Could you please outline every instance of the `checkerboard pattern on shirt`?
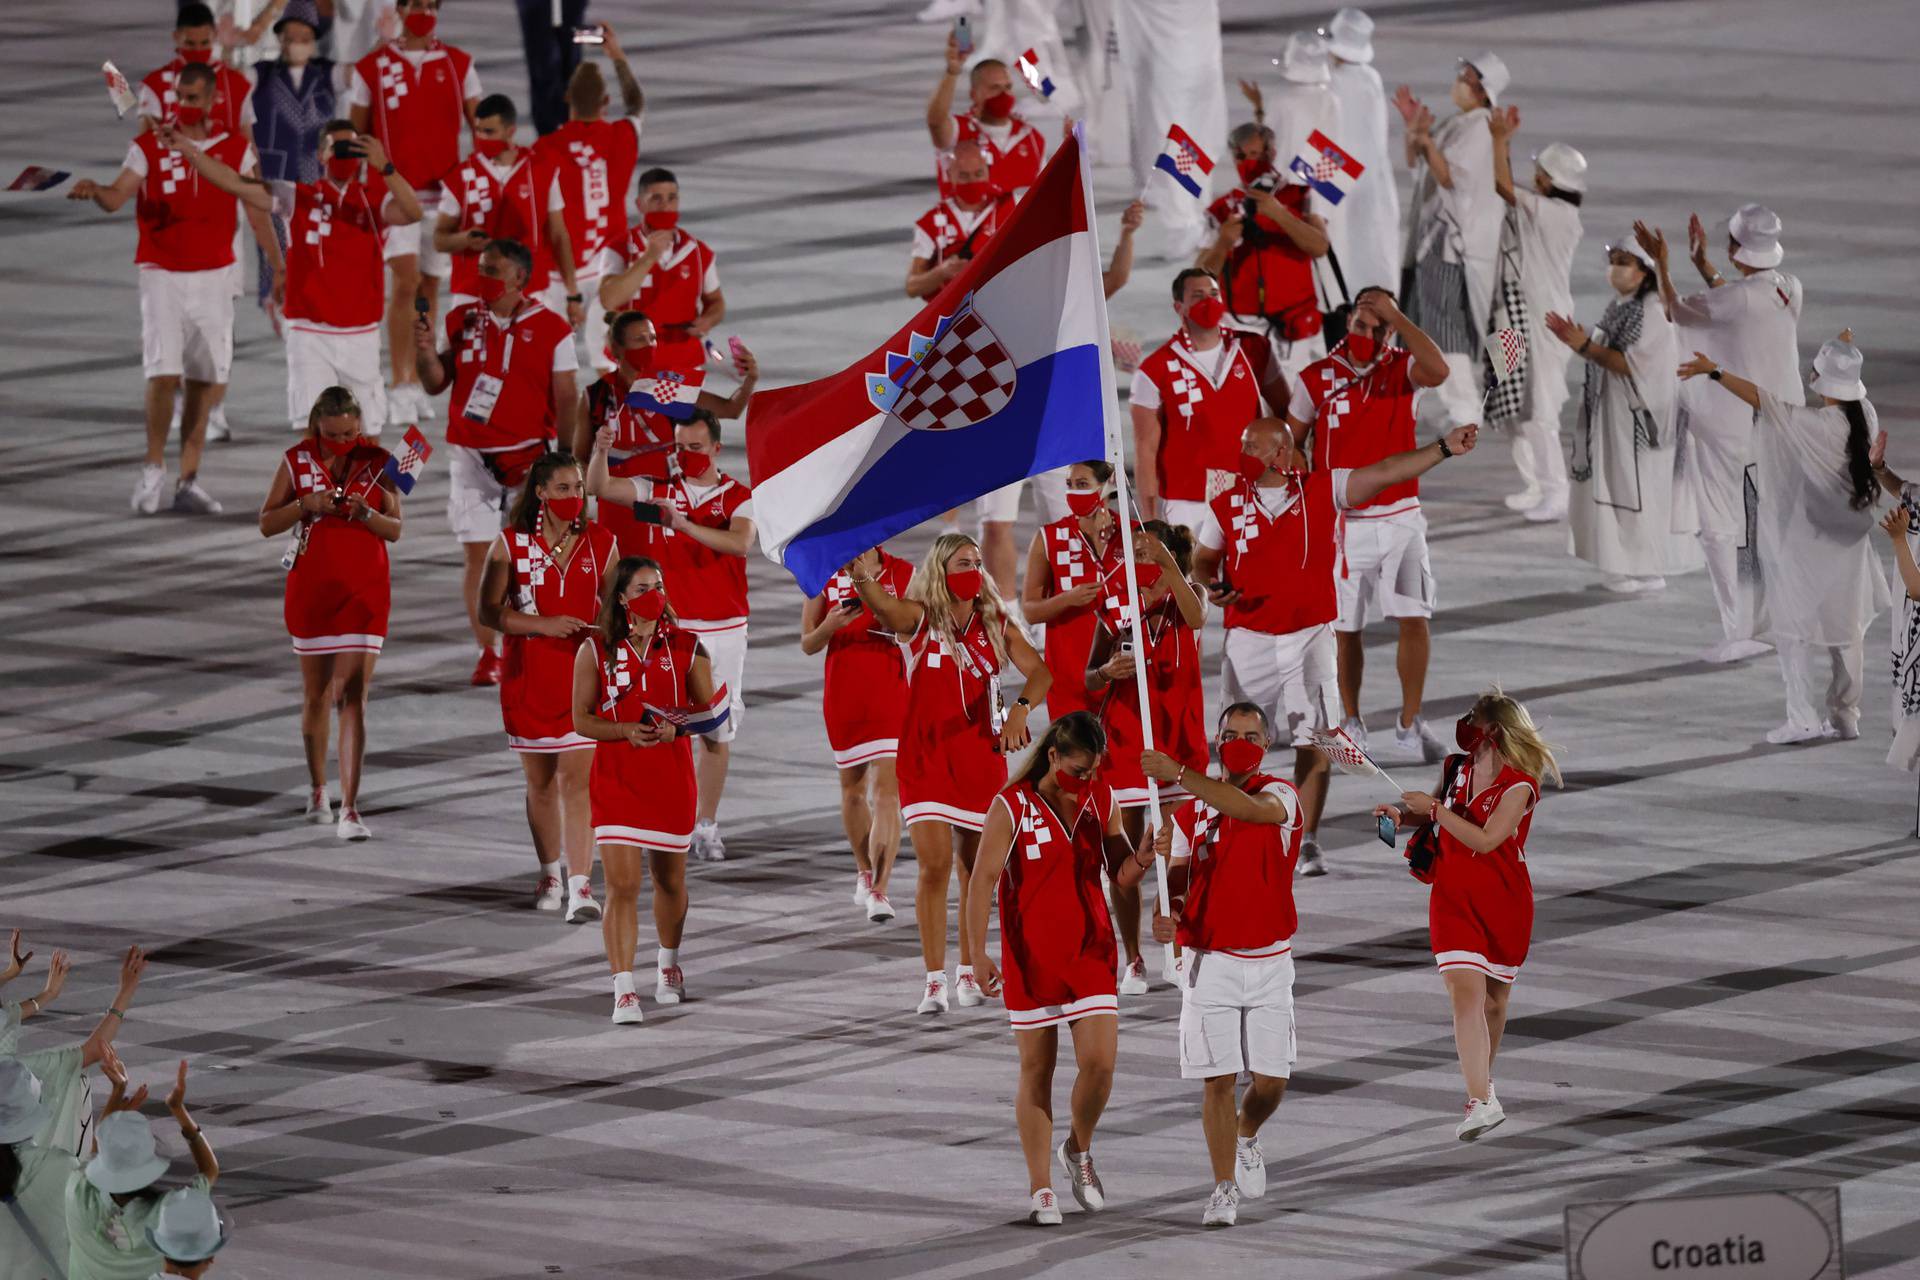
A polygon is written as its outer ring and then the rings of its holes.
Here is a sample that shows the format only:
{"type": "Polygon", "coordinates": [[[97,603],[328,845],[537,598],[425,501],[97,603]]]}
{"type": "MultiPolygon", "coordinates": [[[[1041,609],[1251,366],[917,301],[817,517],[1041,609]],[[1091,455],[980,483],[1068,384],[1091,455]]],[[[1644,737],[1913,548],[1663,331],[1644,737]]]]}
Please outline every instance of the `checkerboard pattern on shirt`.
{"type": "Polygon", "coordinates": [[[1023,854],[1029,860],[1038,860],[1045,854],[1047,845],[1054,839],[1051,826],[1026,797],[1022,796],[1022,808],[1021,829],[1023,854]]]}
{"type": "Polygon", "coordinates": [[[380,89],[385,107],[389,110],[396,109],[409,90],[404,64],[398,57],[386,57],[379,61],[380,89]]]}
{"type": "MultiPolygon", "coordinates": [[[[1329,432],[1339,429],[1342,420],[1352,408],[1353,394],[1361,389],[1357,383],[1320,404],[1316,426],[1324,425],[1329,432]]],[[[1335,375],[1332,367],[1323,367],[1319,375],[1322,381],[1321,393],[1323,397],[1335,384],[1335,375]]]]}
{"type": "Polygon", "coordinates": [[[1254,503],[1245,492],[1236,492],[1229,496],[1228,505],[1231,515],[1229,532],[1234,541],[1235,555],[1244,555],[1261,533],[1260,519],[1254,503]]]}
{"type": "Polygon", "coordinates": [[[169,149],[161,151],[160,160],[161,194],[172,195],[188,178],[190,167],[184,156],[178,151],[169,149]]]}
{"type": "Polygon", "coordinates": [[[536,546],[531,536],[519,531],[509,531],[507,535],[516,597],[515,607],[518,612],[538,614],[535,589],[544,584],[551,557],[536,546]]]}
{"type": "Polygon", "coordinates": [[[164,114],[170,119],[178,101],[177,86],[178,72],[171,69],[163,69],[160,73],[162,88],[160,98],[164,114]]]}
{"type": "Polygon", "coordinates": [[[309,217],[303,237],[305,243],[311,246],[321,246],[323,241],[331,235],[334,206],[324,199],[318,199],[309,204],[309,217]]]}
{"type": "Polygon", "coordinates": [[[581,140],[571,140],[568,145],[569,154],[582,171],[583,229],[591,232],[589,248],[601,246],[607,242],[608,224],[607,211],[612,202],[608,184],[608,166],[591,143],[581,140]]]}
{"type": "Polygon", "coordinates": [[[988,328],[971,310],[957,319],[914,376],[894,413],[913,430],[945,430],[975,425],[997,413],[1011,400],[1016,380],[1016,365],[988,328]]]}
{"type": "Polygon", "coordinates": [[[1188,368],[1177,368],[1170,381],[1169,389],[1179,411],[1186,418],[1191,418],[1203,396],[1200,377],[1196,372],[1188,368]]]}
{"type": "Polygon", "coordinates": [[[605,693],[600,709],[604,712],[613,710],[624,695],[632,686],[634,679],[633,664],[622,654],[612,670],[603,676],[605,693]]]}
{"type": "Polygon", "coordinates": [[[1092,567],[1082,547],[1057,548],[1054,555],[1054,575],[1059,591],[1064,592],[1092,578],[1092,567]]]}
{"type": "Polygon", "coordinates": [[[1221,812],[1205,802],[1196,799],[1194,803],[1194,827],[1189,853],[1194,859],[1203,861],[1209,858],[1223,818],[1221,812]]]}

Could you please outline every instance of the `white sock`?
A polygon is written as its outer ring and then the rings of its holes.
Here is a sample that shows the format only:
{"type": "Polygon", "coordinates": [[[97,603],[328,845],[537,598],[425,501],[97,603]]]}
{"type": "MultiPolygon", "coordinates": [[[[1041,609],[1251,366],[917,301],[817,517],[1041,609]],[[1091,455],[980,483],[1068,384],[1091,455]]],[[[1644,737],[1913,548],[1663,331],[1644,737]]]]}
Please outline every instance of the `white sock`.
{"type": "Polygon", "coordinates": [[[1257,1137],[1237,1136],[1237,1143],[1238,1147],[1243,1148],[1251,1147],[1257,1141],[1257,1137]]]}
{"type": "Polygon", "coordinates": [[[668,948],[663,946],[659,948],[658,959],[658,967],[663,970],[673,967],[677,964],[677,948],[668,948]]]}
{"type": "Polygon", "coordinates": [[[974,972],[974,967],[970,964],[961,964],[956,966],[956,979],[960,976],[972,976],[974,972]]]}
{"type": "Polygon", "coordinates": [[[577,894],[586,890],[590,887],[590,876],[584,875],[570,875],[568,879],[569,890],[577,894]]]}
{"type": "Polygon", "coordinates": [[[635,993],[635,984],[634,977],[631,971],[624,971],[613,974],[613,988],[616,999],[621,996],[635,993]]]}
{"type": "Polygon", "coordinates": [[[946,976],[944,970],[939,971],[929,971],[927,975],[928,981],[937,981],[944,985],[946,976]]]}
{"type": "Polygon", "coordinates": [[[540,873],[543,880],[549,877],[559,880],[564,880],[564,876],[559,875],[561,864],[558,859],[554,861],[541,864],[540,873]]]}

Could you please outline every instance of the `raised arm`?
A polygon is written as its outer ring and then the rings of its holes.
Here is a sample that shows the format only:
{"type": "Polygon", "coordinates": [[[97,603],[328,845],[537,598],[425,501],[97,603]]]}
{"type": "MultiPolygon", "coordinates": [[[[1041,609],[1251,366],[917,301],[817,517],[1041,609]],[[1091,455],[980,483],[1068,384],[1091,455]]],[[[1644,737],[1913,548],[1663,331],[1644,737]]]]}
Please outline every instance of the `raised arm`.
{"type": "Polygon", "coordinates": [[[1892,544],[1896,564],[1906,596],[1911,600],[1920,601],[1920,565],[1916,563],[1908,535],[1910,511],[1904,503],[1895,503],[1879,523],[1892,544]]]}
{"type": "Polygon", "coordinates": [[[952,104],[959,77],[963,69],[963,60],[959,51],[957,37],[950,32],[946,42],[944,71],[928,101],[926,113],[926,121],[932,143],[937,151],[945,152],[954,146],[956,131],[953,121],[952,104]]]}
{"type": "Polygon", "coordinates": [[[1903,496],[1904,480],[1887,465],[1885,457],[1889,441],[1888,432],[1881,430],[1870,446],[1869,460],[1876,478],[1889,496],[1899,500],[1903,496]]]}
{"type": "Polygon", "coordinates": [[[119,985],[114,1000],[82,1047],[82,1067],[92,1066],[101,1061],[103,1054],[111,1045],[122,1027],[126,1011],[134,997],[147,962],[144,951],[137,945],[129,948],[122,962],[119,985]]]}
{"type": "Polygon", "coordinates": [[[1519,126],[1520,115],[1518,107],[1511,106],[1504,108],[1494,108],[1490,113],[1488,122],[1493,142],[1494,185],[1497,193],[1506,204],[1515,205],[1517,197],[1512,175],[1510,149],[1512,136],[1519,126]]]}
{"type": "Polygon", "coordinates": [[[1655,263],[1657,280],[1665,314],[1670,321],[1674,318],[1678,301],[1677,291],[1671,277],[1668,246],[1662,231],[1648,226],[1644,221],[1636,220],[1633,225],[1636,241],[1655,263]]]}
{"type": "Polygon", "coordinates": [[[424,219],[425,211],[414,188],[399,171],[391,166],[389,158],[380,140],[362,132],[356,139],[365,152],[367,165],[372,172],[382,174],[388,193],[388,200],[382,207],[382,218],[387,225],[394,226],[412,225],[424,219]]]}
{"type": "Polygon", "coordinates": [[[758,372],[757,359],[743,345],[740,349],[739,359],[744,366],[738,386],[730,396],[724,397],[705,391],[700,392],[696,403],[698,407],[713,413],[716,417],[724,420],[738,418],[746,409],[757,384],[758,372]]]}
{"type": "Polygon", "coordinates": [[[609,457],[615,429],[609,424],[601,426],[595,434],[592,453],[585,477],[588,494],[607,500],[629,504],[639,500],[637,487],[631,478],[612,476],[609,470],[609,457]]]}
{"type": "Polygon", "coordinates": [[[1135,233],[1144,220],[1145,207],[1143,202],[1136,200],[1128,205],[1122,216],[1119,234],[1109,264],[1102,277],[1103,295],[1110,300],[1129,280],[1134,256],[1135,233]]]}
{"type": "Polygon", "coordinates": [[[1279,825],[1288,823],[1292,816],[1283,795],[1271,792],[1248,793],[1226,780],[1212,778],[1201,771],[1190,768],[1156,750],[1142,753],[1141,768],[1148,776],[1162,782],[1182,785],[1194,796],[1228,817],[1243,821],[1279,825]]]}
{"type": "Polygon", "coordinates": [[[1269,191],[1256,191],[1252,197],[1260,214],[1277,225],[1299,250],[1311,257],[1324,257],[1331,246],[1325,220],[1316,214],[1296,215],[1289,210],[1269,191]]]}
{"type": "Polygon", "coordinates": [[[41,992],[22,1001],[20,1016],[22,1021],[39,1015],[60,995],[71,968],[70,960],[65,951],[56,951],[50,958],[48,971],[41,992]]]}
{"type": "Polygon", "coordinates": [[[186,1094],[187,1062],[184,1058],[179,1064],[176,1085],[167,1098],[168,1109],[175,1119],[194,1159],[198,1173],[210,1183],[217,1181],[220,1171],[217,1160],[200,1127],[195,1123],[186,1107],[186,1094]]]}
{"type": "Polygon", "coordinates": [[[629,117],[639,117],[644,111],[645,103],[644,94],[611,23],[603,22],[599,24],[604,38],[604,49],[613,67],[622,95],[624,114],[629,117]]]}
{"type": "Polygon", "coordinates": [[[1447,458],[1471,452],[1477,442],[1478,424],[1469,424],[1456,428],[1432,444],[1396,454],[1381,461],[1350,471],[1345,501],[1348,507],[1363,506],[1387,488],[1418,478],[1447,458]]]}
{"type": "Polygon", "coordinates": [[[218,189],[237,198],[245,207],[263,212],[271,211],[273,202],[271,191],[262,180],[244,178],[227,164],[206,152],[191,140],[182,136],[170,125],[162,124],[156,132],[160,142],[184,157],[197,173],[218,189]]]}
{"type": "Polygon", "coordinates": [[[869,607],[885,629],[904,639],[917,631],[925,613],[924,606],[917,602],[890,595],[880,586],[879,577],[883,563],[877,551],[869,550],[856,557],[845,568],[863,602],[869,607]]]}
{"type": "Polygon", "coordinates": [[[90,201],[103,211],[110,213],[116,212],[137,193],[142,177],[131,169],[123,168],[110,185],[104,186],[86,178],[76,181],[66,194],[66,199],[90,201]]]}

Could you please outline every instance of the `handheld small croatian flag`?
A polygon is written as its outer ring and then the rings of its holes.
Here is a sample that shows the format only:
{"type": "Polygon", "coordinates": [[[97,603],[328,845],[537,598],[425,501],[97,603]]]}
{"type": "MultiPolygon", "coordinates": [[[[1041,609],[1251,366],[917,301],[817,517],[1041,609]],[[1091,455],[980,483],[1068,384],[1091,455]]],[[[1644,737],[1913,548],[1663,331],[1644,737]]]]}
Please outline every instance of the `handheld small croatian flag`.
{"type": "Polygon", "coordinates": [[[137,109],[138,100],[124,74],[110,61],[105,61],[102,67],[103,75],[108,89],[110,100],[118,116],[123,118],[128,112],[137,109]]]}
{"type": "Polygon", "coordinates": [[[695,736],[712,732],[726,722],[730,715],[731,696],[724,681],[719,686],[706,707],[661,707],[643,701],[642,708],[648,715],[674,725],[679,736],[695,736]]]}
{"type": "Polygon", "coordinates": [[[72,176],[70,172],[35,165],[26,167],[7,187],[7,191],[32,192],[46,191],[64,182],[72,176]]]}
{"type": "Polygon", "coordinates": [[[1029,47],[1016,61],[1017,69],[1035,93],[1044,100],[1050,100],[1055,91],[1054,83],[1041,65],[1036,50],[1029,47]]]}
{"type": "Polygon", "coordinates": [[[1331,204],[1339,204],[1364,172],[1364,166],[1316,129],[1309,135],[1304,152],[1291,160],[1290,169],[1331,204]]]}
{"type": "Polygon", "coordinates": [[[385,475],[403,495],[411,494],[432,452],[432,447],[417,426],[409,426],[403,437],[402,446],[398,453],[390,455],[384,467],[385,475]]]}
{"type": "Polygon", "coordinates": [[[1211,174],[1214,162],[1187,134],[1178,124],[1171,124],[1162,151],[1155,161],[1155,168],[1167,173],[1194,198],[1201,198],[1205,192],[1201,182],[1193,176],[1197,172],[1202,179],[1211,174]]]}
{"type": "Polygon", "coordinates": [[[1081,132],[1076,128],[1002,227],[908,325],[841,372],[809,383],[757,393],[745,437],[762,549],[812,596],[854,555],[933,517],[1015,481],[1106,454],[1106,417],[1116,405],[1091,189],[1081,132]]]}
{"type": "Polygon", "coordinates": [[[628,407],[653,412],[677,421],[686,421],[692,417],[705,376],[704,370],[672,370],[636,380],[626,398],[628,407]]]}
{"type": "Polygon", "coordinates": [[[1498,349],[1499,357],[1492,361],[1493,372],[1498,380],[1503,381],[1514,373],[1519,366],[1526,350],[1526,336],[1516,328],[1502,328],[1494,334],[1494,344],[1498,349]]]}

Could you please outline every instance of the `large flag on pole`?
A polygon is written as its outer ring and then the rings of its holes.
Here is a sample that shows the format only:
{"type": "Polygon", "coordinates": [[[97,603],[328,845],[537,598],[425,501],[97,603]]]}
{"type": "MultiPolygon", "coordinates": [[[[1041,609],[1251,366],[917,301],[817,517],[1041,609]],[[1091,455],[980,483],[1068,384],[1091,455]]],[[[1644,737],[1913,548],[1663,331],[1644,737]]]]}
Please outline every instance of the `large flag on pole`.
{"type": "Polygon", "coordinates": [[[1107,424],[1116,402],[1099,258],[1092,227],[1091,178],[1078,125],[999,232],[910,322],[872,352],[837,374],[801,385],[755,395],[745,437],[761,548],[813,595],[853,556],[932,517],[1020,479],[1107,454],[1107,424]]]}

